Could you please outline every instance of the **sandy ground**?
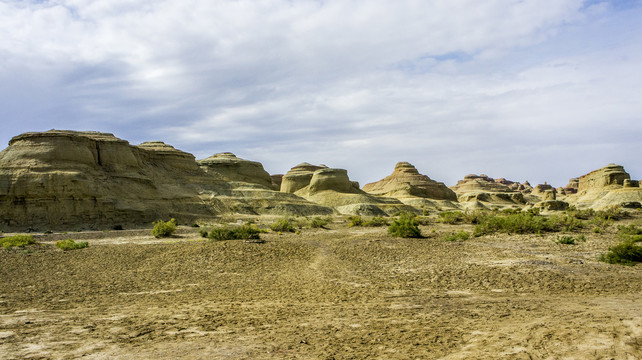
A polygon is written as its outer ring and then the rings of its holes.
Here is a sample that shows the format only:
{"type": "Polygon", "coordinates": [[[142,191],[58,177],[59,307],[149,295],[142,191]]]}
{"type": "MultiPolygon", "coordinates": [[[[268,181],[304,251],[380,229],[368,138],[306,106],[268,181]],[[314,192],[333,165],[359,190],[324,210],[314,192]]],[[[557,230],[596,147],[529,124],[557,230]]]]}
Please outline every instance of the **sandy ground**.
{"type": "Polygon", "coordinates": [[[54,234],[41,238],[43,245],[28,250],[0,251],[0,359],[176,359],[642,359],[642,265],[630,267],[597,262],[596,257],[616,242],[613,229],[602,235],[585,232],[588,240],[574,245],[555,244],[556,234],[541,236],[492,235],[461,242],[446,242],[437,235],[467,226],[432,225],[421,228],[431,238],[407,240],[386,237],[385,228],[349,228],[343,223],[333,223],[329,229],[304,229],[301,234],[262,234],[265,244],[251,244],[240,241],[211,242],[199,240],[195,229],[182,229],[177,238],[158,240],[141,231],[54,234]],[[68,237],[87,240],[91,245],[86,249],[64,252],[53,247],[54,240],[68,237]]]}

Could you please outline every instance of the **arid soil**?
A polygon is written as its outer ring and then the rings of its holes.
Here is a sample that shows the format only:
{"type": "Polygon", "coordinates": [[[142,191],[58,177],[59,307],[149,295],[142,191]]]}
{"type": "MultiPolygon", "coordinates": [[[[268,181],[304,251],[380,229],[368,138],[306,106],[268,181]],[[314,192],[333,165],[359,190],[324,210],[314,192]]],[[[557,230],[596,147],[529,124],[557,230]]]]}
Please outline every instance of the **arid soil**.
{"type": "Polygon", "coordinates": [[[176,359],[642,359],[642,265],[628,267],[597,262],[598,255],[617,242],[614,226],[603,235],[584,231],[587,241],[572,245],[555,244],[556,235],[492,235],[456,242],[443,241],[439,234],[471,226],[433,225],[421,227],[427,239],[400,239],[387,237],[385,228],[350,228],[338,219],[326,229],[305,229],[299,234],[262,233],[263,245],[234,241],[213,242],[200,240],[195,229],[183,228],[176,238],[156,240],[146,231],[119,231],[46,235],[40,239],[42,245],[26,250],[0,250],[0,359],[176,359]],[[71,237],[89,241],[89,248],[64,252],[52,246],[56,239],[71,237]]]}

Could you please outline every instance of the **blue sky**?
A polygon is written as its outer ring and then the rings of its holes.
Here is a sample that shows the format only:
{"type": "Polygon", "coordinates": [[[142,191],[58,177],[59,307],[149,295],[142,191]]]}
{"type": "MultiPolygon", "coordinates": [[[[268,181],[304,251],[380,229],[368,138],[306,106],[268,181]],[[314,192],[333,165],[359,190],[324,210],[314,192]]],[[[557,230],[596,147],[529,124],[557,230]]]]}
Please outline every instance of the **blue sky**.
{"type": "Polygon", "coordinates": [[[282,173],[304,161],[347,169],[351,178],[364,184],[388,176],[397,161],[410,161],[424,174],[450,185],[470,172],[515,180],[565,185],[567,180],[613,162],[623,165],[635,180],[642,178],[642,97],[642,1],[523,0],[461,1],[385,0],[280,0],[148,1],[116,0],[96,2],[87,0],[17,1],[0,0],[0,116],[4,126],[0,139],[4,144],[20,132],[62,129],[106,131],[135,144],[158,139],[201,158],[228,150],[244,158],[260,161],[270,173],[282,173]]]}

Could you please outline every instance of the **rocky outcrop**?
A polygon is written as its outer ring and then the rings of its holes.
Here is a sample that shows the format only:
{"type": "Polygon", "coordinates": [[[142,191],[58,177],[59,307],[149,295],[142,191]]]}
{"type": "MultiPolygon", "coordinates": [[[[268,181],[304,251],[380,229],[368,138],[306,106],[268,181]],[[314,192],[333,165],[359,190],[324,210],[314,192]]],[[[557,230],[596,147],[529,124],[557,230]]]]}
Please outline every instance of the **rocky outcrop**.
{"type": "Polygon", "coordinates": [[[223,180],[250,183],[261,185],[271,189],[278,190],[278,188],[274,188],[272,177],[264,169],[261,163],[247,160],[236,157],[233,153],[226,152],[213,155],[210,157],[197,161],[198,165],[204,172],[216,174],[223,180]]]}
{"type": "Polygon", "coordinates": [[[307,163],[302,163],[294,167],[283,176],[282,179],[280,191],[287,193],[294,193],[299,190],[309,185],[313,175],[316,170],[324,169],[328,167],[324,165],[318,166],[307,163]]]}
{"type": "Polygon", "coordinates": [[[239,174],[233,174],[234,160],[230,155],[218,165],[227,163],[229,172],[205,172],[196,162],[194,156],[157,141],[132,146],[126,141],[106,133],[51,130],[39,133],[27,133],[14,137],[7,148],[0,153],[0,230],[67,230],[79,228],[103,228],[118,225],[147,226],[157,219],[176,218],[179,222],[188,223],[201,218],[210,218],[227,213],[278,214],[307,215],[332,213],[331,209],[307,201],[293,194],[284,194],[273,190],[268,173],[256,175],[247,169],[258,166],[239,160],[239,174]]]}
{"type": "Polygon", "coordinates": [[[294,167],[284,175],[281,187],[282,192],[289,191],[310,201],[318,204],[331,207],[340,214],[357,214],[365,212],[372,214],[392,213],[398,211],[416,211],[416,209],[406,205],[396,199],[373,196],[360,189],[358,183],[350,180],[346,170],[313,165],[304,163],[294,167]]]}
{"type": "Polygon", "coordinates": [[[149,223],[157,219],[174,217],[185,222],[200,216],[205,217],[215,215],[198,196],[197,192],[188,185],[190,178],[200,173],[193,156],[157,143],[136,147],[110,134],[92,132],[52,131],[42,133],[27,133],[14,137],[7,148],[0,153],[0,224],[7,229],[54,229],[58,228],[65,229],[81,226],[108,226],[116,224],[149,223]]]}
{"type": "Polygon", "coordinates": [[[535,202],[530,195],[524,195],[531,191],[530,184],[526,183],[522,184],[504,179],[503,178],[498,181],[486,175],[479,175],[471,174],[466,176],[451,188],[457,195],[461,206],[468,209],[499,208],[521,206],[535,202]]]}
{"type": "Polygon", "coordinates": [[[364,185],[363,190],[374,195],[399,198],[417,197],[438,200],[444,200],[457,201],[457,195],[450,189],[441,182],[434,181],[427,176],[419,173],[417,169],[411,164],[407,162],[398,162],[392,174],[379,181],[364,185]]]}
{"type": "MultiPolygon", "coordinates": [[[[578,190],[576,194],[566,196],[565,200],[574,205],[580,208],[589,208],[600,209],[612,206],[637,207],[642,201],[642,190],[639,186],[639,182],[632,181],[630,176],[621,165],[609,164],[609,165],[584,175],[577,179],[577,186],[578,190]]],[[[574,178],[570,180],[574,183],[574,178]]]]}
{"type": "Polygon", "coordinates": [[[614,164],[609,164],[609,165],[579,177],[578,184],[578,193],[585,192],[595,189],[601,189],[611,187],[616,188],[624,186],[624,180],[630,180],[630,175],[626,172],[622,166],[614,164]]]}

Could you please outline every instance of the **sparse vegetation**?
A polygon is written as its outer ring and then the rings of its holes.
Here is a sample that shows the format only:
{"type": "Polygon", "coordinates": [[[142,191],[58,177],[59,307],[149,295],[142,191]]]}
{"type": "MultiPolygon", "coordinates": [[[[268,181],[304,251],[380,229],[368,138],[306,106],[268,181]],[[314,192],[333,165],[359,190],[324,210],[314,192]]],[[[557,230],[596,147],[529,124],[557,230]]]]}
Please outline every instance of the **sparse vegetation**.
{"type": "Polygon", "coordinates": [[[220,241],[225,240],[259,240],[261,230],[255,226],[251,224],[244,224],[244,225],[233,227],[224,226],[211,229],[209,232],[205,231],[204,233],[206,237],[212,240],[220,241]]]}
{"type": "Polygon", "coordinates": [[[325,229],[327,225],[333,220],[329,217],[323,217],[317,216],[310,220],[309,226],[312,228],[323,228],[325,229]]]}
{"type": "Polygon", "coordinates": [[[162,220],[157,221],[154,225],[152,231],[152,235],[157,238],[168,237],[174,234],[177,229],[176,220],[172,218],[171,220],[166,222],[162,220]]]}
{"type": "Polygon", "coordinates": [[[371,219],[365,219],[358,215],[354,216],[350,216],[348,219],[349,222],[348,227],[358,226],[367,227],[374,227],[387,226],[390,224],[386,218],[380,216],[369,218],[371,219]]]}
{"type": "Polygon", "coordinates": [[[422,236],[421,232],[419,228],[417,220],[415,215],[408,213],[402,213],[398,218],[394,219],[392,223],[388,226],[388,234],[395,237],[410,238],[421,238],[422,236]]]}
{"type": "Polygon", "coordinates": [[[456,232],[452,232],[444,236],[444,240],[447,241],[464,241],[469,239],[471,234],[469,232],[462,230],[460,230],[456,232]]]}
{"type": "Polygon", "coordinates": [[[456,224],[462,222],[463,222],[464,217],[464,213],[460,211],[446,211],[444,212],[440,212],[438,215],[438,219],[437,221],[441,223],[452,224],[456,224]]]}
{"type": "Polygon", "coordinates": [[[582,242],[586,241],[586,237],[582,234],[579,235],[575,237],[567,235],[562,235],[557,237],[557,241],[556,242],[560,244],[573,245],[577,243],[575,242],[582,241],[582,242]]]}
{"type": "Polygon", "coordinates": [[[525,213],[522,212],[505,216],[497,215],[490,215],[483,218],[481,222],[476,225],[473,232],[474,237],[480,236],[497,232],[512,234],[522,234],[531,233],[540,234],[543,232],[555,231],[558,225],[555,218],[548,218],[544,216],[536,215],[527,212],[525,213]]]}
{"type": "Polygon", "coordinates": [[[275,222],[270,225],[270,229],[273,231],[278,232],[295,232],[296,228],[294,222],[291,218],[281,218],[275,222]]]}
{"type": "Polygon", "coordinates": [[[612,264],[633,265],[638,262],[642,262],[642,246],[636,244],[632,241],[625,241],[617,245],[610,247],[608,252],[600,256],[599,260],[605,262],[612,264]]]}
{"type": "Polygon", "coordinates": [[[55,245],[59,248],[64,251],[68,251],[73,250],[80,249],[88,247],[88,242],[86,241],[82,241],[76,242],[75,240],[71,239],[65,239],[67,240],[63,240],[57,241],[55,245]]]}
{"type": "Polygon", "coordinates": [[[31,235],[16,235],[12,236],[6,237],[0,239],[0,243],[4,249],[10,249],[16,247],[23,248],[28,245],[35,244],[36,242],[31,235]]]}
{"type": "Polygon", "coordinates": [[[599,260],[609,263],[614,264],[633,265],[638,262],[642,262],[642,245],[637,245],[638,242],[642,242],[642,230],[633,224],[626,226],[618,226],[618,236],[621,240],[621,242],[614,246],[610,247],[608,252],[600,256],[599,260]]]}

